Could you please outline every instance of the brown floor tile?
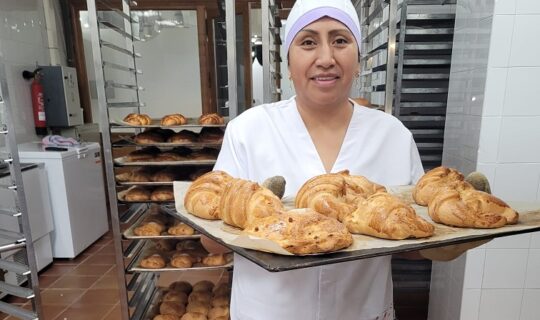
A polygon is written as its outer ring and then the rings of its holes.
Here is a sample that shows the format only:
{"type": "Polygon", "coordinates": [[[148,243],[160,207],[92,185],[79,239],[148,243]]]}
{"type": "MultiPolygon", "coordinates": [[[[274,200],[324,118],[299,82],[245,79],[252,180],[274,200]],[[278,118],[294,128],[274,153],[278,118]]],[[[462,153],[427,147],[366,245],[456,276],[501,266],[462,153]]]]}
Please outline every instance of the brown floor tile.
{"type": "Polygon", "coordinates": [[[53,260],[54,265],[78,265],[92,255],[93,254],[85,253],[81,253],[76,257],[72,259],[68,259],[60,258],[62,259],[57,258],[53,260]]]}
{"type": "Polygon", "coordinates": [[[81,306],[84,305],[112,305],[116,304],[119,300],[119,291],[114,289],[90,289],[82,295],[73,305],[81,306]]]}
{"type": "Polygon", "coordinates": [[[81,276],[65,275],[53,284],[52,283],[51,288],[56,288],[77,289],[85,289],[89,288],[97,282],[100,276],[81,276]]]}
{"type": "Polygon", "coordinates": [[[106,276],[104,277],[103,277],[94,284],[91,288],[92,289],[119,289],[119,283],[117,279],[117,277],[106,276]]]}
{"type": "Polygon", "coordinates": [[[44,271],[40,273],[40,275],[55,276],[61,276],[67,273],[76,268],[76,265],[72,265],[58,264],[56,262],[52,262],[54,263],[44,271]]]}
{"type": "Polygon", "coordinates": [[[45,289],[47,288],[61,277],[60,275],[40,275],[39,278],[39,285],[40,289],[45,289]]]}
{"type": "Polygon", "coordinates": [[[99,245],[101,246],[108,245],[112,244],[112,238],[104,237],[102,237],[93,244],[94,245],[99,245]]]}
{"type": "Polygon", "coordinates": [[[107,265],[91,265],[86,263],[82,263],[82,264],[78,266],[74,269],[70,271],[67,275],[78,276],[101,276],[108,272],[112,267],[113,266],[107,265]]]}
{"type": "Polygon", "coordinates": [[[104,246],[102,245],[92,245],[89,247],[84,251],[82,252],[85,254],[92,254],[97,252],[101,250],[104,246]]]}
{"type": "Polygon", "coordinates": [[[97,307],[94,305],[72,305],[60,314],[56,319],[61,320],[94,320],[101,319],[110,312],[113,306],[107,307],[97,307]]]}
{"type": "Polygon", "coordinates": [[[105,320],[117,320],[121,319],[121,310],[119,304],[118,304],[113,307],[113,309],[102,319],[105,320]]]}
{"type": "Polygon", "coordinates": [[[84,263],[90,265],[108,265],[110,266],[115,264],[115,256],[113,255],[94,255],[86,260],[84,263]]]}
{"type": "Polygon", "coordinates": [[[62,305],[67,306],[82,296],[85,290],[83,289],[47,289],[41,293],[42,303],[44,305],[62,305]]]}
{"type": "Polygon", "coordinates": [[[117,272],[116,265],[113,265],[113,268],[108,271],[105,275],[106,276],[118,277],[117,276],[117,272]]]}
{"type": "Polygon", "coordinates": [[[44,320],[52,320],[56,319],[58,315],[66,309],[66,306],[65,306],[43,305],[42,309],[44,320]]]}
{"type": "Polygon", "coordinates": [[[102,247],[97,253],[98,254],[114,255],[115,253],[115,249],[114,244],[111,243],[111,245],[107,245],[102,247]]]}

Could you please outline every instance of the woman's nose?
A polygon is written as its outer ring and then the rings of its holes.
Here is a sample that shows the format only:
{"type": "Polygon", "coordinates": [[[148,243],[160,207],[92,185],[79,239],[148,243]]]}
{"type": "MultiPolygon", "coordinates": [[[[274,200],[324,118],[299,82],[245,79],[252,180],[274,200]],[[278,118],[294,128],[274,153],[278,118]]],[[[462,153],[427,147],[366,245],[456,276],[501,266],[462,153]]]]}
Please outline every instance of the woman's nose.
{"type": "Polygon", "coordinates": [[[330,45],[326,44],[327,45],[322,45],[319,50],[319,54],[317,60],[317,64],[323,68],[327,68],[333,66],[335,63],[333,48],[330,45]]]}

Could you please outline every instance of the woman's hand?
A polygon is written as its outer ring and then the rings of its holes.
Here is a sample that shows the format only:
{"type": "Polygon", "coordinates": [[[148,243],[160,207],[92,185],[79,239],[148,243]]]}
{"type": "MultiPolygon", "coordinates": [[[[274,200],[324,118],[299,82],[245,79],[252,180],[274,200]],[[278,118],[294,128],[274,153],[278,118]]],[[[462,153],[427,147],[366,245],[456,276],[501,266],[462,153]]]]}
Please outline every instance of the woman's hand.
{"type": "Polygon", "coordinates": [[[232,251],[228,248],[212,240],[206,236],[202,235],[201,236],[201,243],[206,250],[210,253],[217,254],[222,254],[227,253],[232,251]]]}

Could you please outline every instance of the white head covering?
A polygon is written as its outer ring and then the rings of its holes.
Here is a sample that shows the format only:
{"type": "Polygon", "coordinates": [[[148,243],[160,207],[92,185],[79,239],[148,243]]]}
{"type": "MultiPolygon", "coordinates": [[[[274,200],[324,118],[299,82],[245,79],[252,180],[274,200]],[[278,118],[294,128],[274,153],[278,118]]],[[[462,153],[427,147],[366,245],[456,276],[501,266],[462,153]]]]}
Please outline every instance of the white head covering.
{"type": "Polygon", "coordinates": [[[358,46],[360,49],[361,39],[361,35],[359,19],[356,11],[350,0],[297,0],[294,5],[287,19],[285,30],[285,52],[288,52],[290,46],[296,34],[306,26],[315,21],[323,17],[327,16],[336,20],[347,26],[355,37],[358,46]]]}

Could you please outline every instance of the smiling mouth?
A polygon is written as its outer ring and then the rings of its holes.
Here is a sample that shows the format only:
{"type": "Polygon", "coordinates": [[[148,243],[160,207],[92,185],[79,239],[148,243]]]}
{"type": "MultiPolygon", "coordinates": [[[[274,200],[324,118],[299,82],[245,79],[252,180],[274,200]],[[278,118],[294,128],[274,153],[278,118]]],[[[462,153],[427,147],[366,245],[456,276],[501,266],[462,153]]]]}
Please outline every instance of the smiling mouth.
{"type": "Polygon", "coordinates": [[[337,76],[318,76],[311,78],[312,80],[319,81],[330,81],[339,79],[339,77],[337,76]]]}

